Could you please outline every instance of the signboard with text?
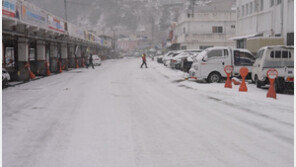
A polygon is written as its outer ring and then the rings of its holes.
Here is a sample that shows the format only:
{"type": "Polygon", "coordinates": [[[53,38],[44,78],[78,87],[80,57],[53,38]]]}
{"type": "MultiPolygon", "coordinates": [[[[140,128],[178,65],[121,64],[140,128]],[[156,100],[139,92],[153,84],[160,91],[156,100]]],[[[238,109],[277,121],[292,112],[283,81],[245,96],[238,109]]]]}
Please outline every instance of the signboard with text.
{"type": "Polygon", "coordinates": [[[20,18],[19,9],[19,3],[17,1],[13,0],[3,0],[2,3],[2,13],[5,17],[6,16],[19,19],[20,18]]]}
{"type": "Polygon", "coordinates": [[[64,22],[57,18],[49,14],[47,18],[48,22],[48,28],[52,29],[53,30],[63,33],[64,33],[66,29],[65,30],[66,25],[65,27],[65,22],[64,22]]]}
{"type": "Polygon", "coordinates": [[[22,15],[21,19],[25,22],[40,26],[45,27],[46,23],[46,12],[41,9],[31,4],[22,2],[21,9],[22,12],[21,17],[22,15]]]}

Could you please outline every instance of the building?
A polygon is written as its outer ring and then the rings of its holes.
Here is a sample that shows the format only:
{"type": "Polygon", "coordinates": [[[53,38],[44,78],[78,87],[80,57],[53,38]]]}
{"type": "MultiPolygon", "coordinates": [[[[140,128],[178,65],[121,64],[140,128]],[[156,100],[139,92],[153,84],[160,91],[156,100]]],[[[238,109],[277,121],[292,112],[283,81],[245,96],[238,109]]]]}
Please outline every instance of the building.
{"type": "Polygon", "coordinates": [[[70,68],[75,68],[84,67],[88,53],[96,54],[102,50],[110,50],[110,46],[102,45],[100,38],[84,28],[83,26],[77,26],[50,13],[29,2],[21,0],[2,0],[2,67],[8,71],[13,80],[24,81],[35,78],[35,76],[46,76],[51,74],[49,73],[59,73],[70,68]]]}
{"type": "Polygon", "coordinates": [[[211,1],[198,1],[195,5],[190,3],[190,1],[188,1],[187,5],[179,17],[177,23],[176,27],[174,31],[174,39],[172,39],[181,45],[181,49],[192,49],[197,48],[204,49],[208,47],[217,46],[235,46],[235,42],[229,38],[235,36],[236,24],[236,13],[234,4],[235,4],[233,0],[217,0],[213,2],[211,1]]]}
{"type": "Polygon", "coordinates": [[[239,48],[246,48],[255,53],[261,47],[268,45],[294,45],[294,0],[237,0],[236,6],[237,8],[237,16],[236,33],[236,37],[231,38],[236,41],[236,46],[239,48]]]}

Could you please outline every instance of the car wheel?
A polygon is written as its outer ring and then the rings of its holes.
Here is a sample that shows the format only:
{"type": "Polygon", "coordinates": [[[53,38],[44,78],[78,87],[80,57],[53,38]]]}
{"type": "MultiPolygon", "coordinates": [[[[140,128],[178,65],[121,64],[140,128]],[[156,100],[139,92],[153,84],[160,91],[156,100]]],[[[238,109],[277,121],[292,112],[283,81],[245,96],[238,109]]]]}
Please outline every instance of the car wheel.
{"type": "Polygon", "coordinates": [[[222,77],[221,76],[218,72],[213,72],[210,74],[209,75],[207,79],[207,82],[210,83],[219,83],[220,82],[222,77]]]}

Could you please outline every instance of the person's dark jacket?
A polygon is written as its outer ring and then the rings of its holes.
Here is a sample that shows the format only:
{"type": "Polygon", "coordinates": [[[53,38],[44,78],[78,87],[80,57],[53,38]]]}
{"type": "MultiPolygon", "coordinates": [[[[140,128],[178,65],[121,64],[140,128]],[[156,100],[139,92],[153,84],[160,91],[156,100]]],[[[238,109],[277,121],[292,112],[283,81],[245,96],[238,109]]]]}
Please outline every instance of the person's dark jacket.
{"type": "Polygon", "coordinates": [[[93,58],[91,54],[89,58],[89,63],[92,63],[93,62],[93,58]]]}

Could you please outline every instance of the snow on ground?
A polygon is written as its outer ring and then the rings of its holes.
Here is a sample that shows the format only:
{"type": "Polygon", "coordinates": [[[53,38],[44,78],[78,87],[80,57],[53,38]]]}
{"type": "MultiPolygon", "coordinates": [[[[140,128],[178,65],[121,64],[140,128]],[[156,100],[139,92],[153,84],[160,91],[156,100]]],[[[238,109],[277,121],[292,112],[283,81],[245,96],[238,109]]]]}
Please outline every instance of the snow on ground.
{"type": "Polygon", "coordinates": [[[148,69],[140,69],[141,59],[126,58],[126,59],[104,61],[102,66],[95,69],[78,69],[9,88],[3,90],[3,166],[42,167],[59,166],[63,167],[100,166],[118,167],[127,166],[148,167],[153,166],[166,167],[227,166],[254,167],[265,166],[276,167],[283,166],[288,167],[293,165],[293,95],[279,95],[277,100],[266,98],[267,89],[258,89],[253,85],[248,85],[249,92],[238,92],[238,85],[231,89],[225,89],[223,84],[207,84],[183,80],[185,73],[169,69],[158,63],[148,61],[148,69]]]}

